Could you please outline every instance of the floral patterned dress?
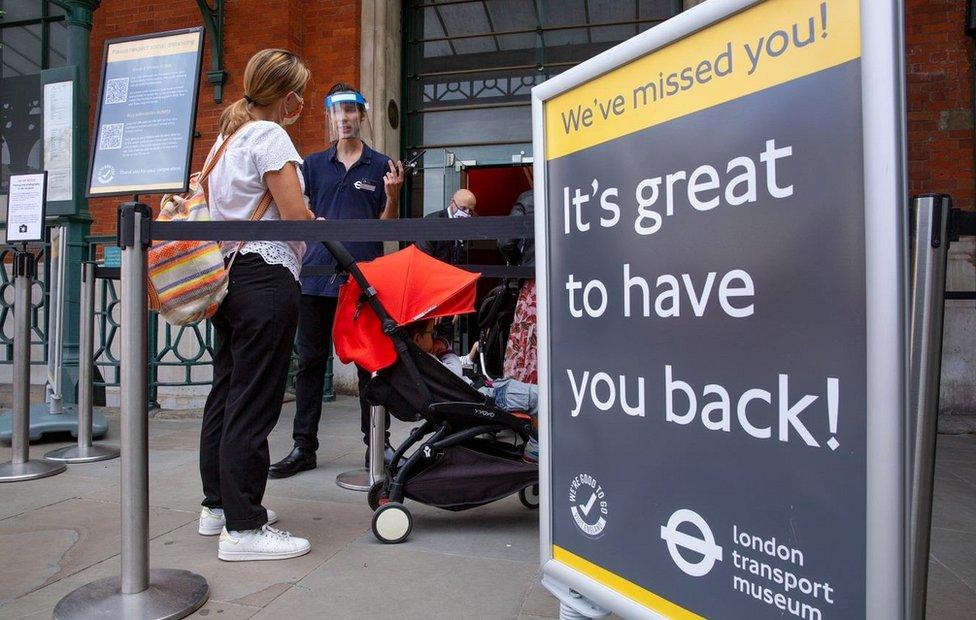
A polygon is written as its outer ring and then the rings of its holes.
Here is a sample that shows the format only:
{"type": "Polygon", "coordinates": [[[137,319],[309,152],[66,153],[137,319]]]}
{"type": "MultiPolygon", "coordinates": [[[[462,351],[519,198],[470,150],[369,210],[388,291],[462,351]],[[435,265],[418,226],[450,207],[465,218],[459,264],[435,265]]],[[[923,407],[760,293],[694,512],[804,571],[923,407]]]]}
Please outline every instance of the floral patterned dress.
{"type": "Polygon", "coordinates": [[[514,317],[506,349],[503,368],[505,377],[532,384],[538,384],[537,356],[536,286],[535,279],[525,280],[521,287],[515,310],[514,317]]]}

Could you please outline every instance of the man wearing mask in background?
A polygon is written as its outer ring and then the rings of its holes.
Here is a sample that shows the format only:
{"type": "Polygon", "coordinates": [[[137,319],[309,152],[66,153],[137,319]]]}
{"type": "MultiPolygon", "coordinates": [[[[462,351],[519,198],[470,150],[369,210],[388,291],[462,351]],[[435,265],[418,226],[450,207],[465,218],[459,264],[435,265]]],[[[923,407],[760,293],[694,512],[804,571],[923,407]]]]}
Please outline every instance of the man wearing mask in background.
{"type": "MultiPolygon", "coordinates": [[[[330,90],[325,102],[329,138],[333,144],[329,149],[308,156],[303,167],[306,190],[314,216],[326,219],[392,219],[398,216],[399,196],[404,177],[403,165],[370,148],[363,140],[371,138],[367,104],[363,96],[348,84],[337,83],[330,90]]],[[[293,432],[294,448],[284,459],[270,466],[269,477],[284,478],[316,467],[317,433],[321,415],[325,372],[332,345],[331,338],[339,288],[345,277],[331,276],[302,276],[297,342],[299,358],[295,379],[296,413],[293,432]]],[[[383,254],[382,242],[344,242],[345,247],[357,261],[369,261],[383,254]]],[[[309,243],[302,265],[335,266],[334,259],[321,243],[309,243]]],[[[365,443],[369,441],[369,406],[361,394],[370,375],[358,368],[360,390],[361,424],[365,443]]],[[[388,430],[390,417],[387,413],[386,424],[388,430]]]]}
{"type": "MultiPolygon", "coordinates": [[[[462,240],[421,240],[416,243],[417,248],[429,255],[442,261],[454,265],[464,264],[467,260],[467,242],[462,240]]],[[[459,189],[454,194],[451,201],[446,208],[429,214],[424,217],[429,219],[446,218],[450,219],[471,217],[476,214],[476,196],[468,189],[459,189]]],[[[450,342],[454,342],[454,325],[458,317],[451,318],[445,317],[437,322],[435,328],[437,336],[450,342]]]]}
{"type": "MultiPolygon", "coordinates": [[[[421,240],[416,243],[418,249],[433,257],[453,265],[462,264],[466,259],[466,242],[459,240],[421,240]]],[[[425,218],[463,218],[470,217],[476,214],[476,197],[472,192],[466,189],[459,189],[453,196],[448,206],[444,209],[428,214],[425,218]]]]}

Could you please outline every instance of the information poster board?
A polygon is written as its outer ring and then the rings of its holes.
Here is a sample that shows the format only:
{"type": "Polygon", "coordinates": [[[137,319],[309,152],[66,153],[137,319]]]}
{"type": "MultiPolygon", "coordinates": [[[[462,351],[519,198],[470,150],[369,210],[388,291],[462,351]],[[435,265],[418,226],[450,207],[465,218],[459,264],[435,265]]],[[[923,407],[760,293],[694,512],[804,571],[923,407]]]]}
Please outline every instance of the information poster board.
{"type": "Polygon", "coordinates": [[[22,242],[37,242],[44,241],[44,228],[47,182],[47,172],[26,174],[12,174],[9,178],[9,189],[6,213],[6,239],[7,243],[22,242]]]}
{"type": "Polygon", "coordinates": [[[101,196],[179,192],[187,190],[192,147],[203,44],[203,27],[109,40],[104,47],[101,84],[90,165],[88,191],[89,197],[101,196]]]}
{"type": "Polygon", "coordinates": [[[43,84],[43,150],[44,168],[48,173],[48,199],[52,201],[71,201],[72,197],[73,164],[72,160],[73,150],[73,96],[74,82],[69,80],[43,84]]]}
{"type": "MultiPolygon", "coordinates": [[[[44,168],[48,173],[48,190],[46,210],[48,216],[77,215],[83,204],[87,183],[85,176],[88,170],[86,164],[79,170],[78,162],[85,159],[79,152],[78,133],[89,121],[87,100],[82,100],[82,93],[77,86],[79,82],[79,69],[74,64],[42,70],[40,76],[42,98],[41,112],[41,154],[44,168]]],[[[88,149],[87,142],[82,148],[88,149]]]]}
{"type": "Polygon", "coordinates": [[[900,63],[899,2],[837,0],[712,0],[533,89],[536,160],[537,236],[541,256],[539,301],[543,452],[543,571],[626,617],[711,618],[899,618],[903,610],[904,288],[905,207],[900,63]]]}

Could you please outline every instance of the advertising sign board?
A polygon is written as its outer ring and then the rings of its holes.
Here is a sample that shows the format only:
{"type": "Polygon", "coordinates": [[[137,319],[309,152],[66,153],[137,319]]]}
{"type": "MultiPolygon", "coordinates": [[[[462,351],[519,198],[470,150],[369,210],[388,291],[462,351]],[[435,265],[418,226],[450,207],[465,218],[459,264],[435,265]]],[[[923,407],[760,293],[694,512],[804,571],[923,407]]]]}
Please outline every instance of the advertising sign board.
{"type": "Polygon", "coordinates": [[[533,89],[536,189],[539,292],[544,573],[562,578],[583,595],[628,617],[824,618],[901,617],[903,588],[904,260],[905,227],[899,3],[838,0],[732,0],[702,4],[533,89]]]}

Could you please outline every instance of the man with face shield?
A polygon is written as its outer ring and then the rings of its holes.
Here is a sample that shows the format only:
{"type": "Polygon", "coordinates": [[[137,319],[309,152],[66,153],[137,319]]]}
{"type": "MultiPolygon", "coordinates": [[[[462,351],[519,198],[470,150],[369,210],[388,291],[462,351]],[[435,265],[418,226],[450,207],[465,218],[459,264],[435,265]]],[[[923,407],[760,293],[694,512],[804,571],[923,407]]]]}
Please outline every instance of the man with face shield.
{"type": "MultiPolygon", "coordinates": [[[[323,151],[306,156],[302,170],[310,206],[316,217],[327,219],[391,219],[397,217],[404,170],[402,163],[374,150],[365,142],[371,138],[367,103],[364,97],[348,84],[338,83],[331,88],[325,100],[327,132],[332,145],[323,151]]],[[[302,276],[297,338],[298,368],[295,376],[296,412],[293,431],[294,448],[284,459],[270,466],[269,477],[282,478],[316,467],[317,433],[321,415],[325,372],[331,349],[331,338],[339,288],[346,278],[331,276],[302,276]]],[[[345,247],[357,261],[369,261],[383,254],[382,242],[344,242],[345,247]]],[[[335,266],[334,259],[321,243],[309,243],[302,265],[335,266]]],[[[360,395],[362,433],[367,446],[369,437],[369,406],[360,395]]],[[[361,388],[369,379],[369,374],[361,370],[358,374],[361,388]]]]}
{"type": "Polygon", "coordinates": [[[326,97],[325,104],[326,120],[330,142],[334,144],[342,140],[357,140],[370,142],[372,138],[371,126],[368,113],[368,105],[364,97],[358,92],[353,91],[349,92],[337,92],[326,97]]]}

